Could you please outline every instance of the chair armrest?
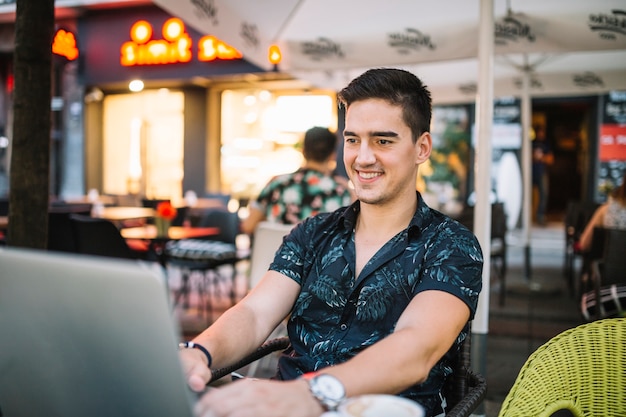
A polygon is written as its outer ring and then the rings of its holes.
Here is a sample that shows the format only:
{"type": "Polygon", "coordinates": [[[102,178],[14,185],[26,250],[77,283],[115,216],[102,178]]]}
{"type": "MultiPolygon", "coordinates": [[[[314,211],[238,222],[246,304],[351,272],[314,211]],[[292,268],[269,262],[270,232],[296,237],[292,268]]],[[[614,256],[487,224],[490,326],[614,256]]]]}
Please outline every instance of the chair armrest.
{"type": "Polygon", "coordinates": [[[239,361],[229,366],[212,370],[211,369],[212,376],[211,381],[215,381],[243,367],[252,363],[273,352],[286,349],[290,343],[288,337],[285,336],[269,340],[264,343],[258,348],[256,350],[239,361]]]}
{"type": "MultiPolygon", "coordinates": [[[[484,377],[465,368],[462,368],[466,375],[466,379],[469,389],[467,393],[451,410],[446,413],[446,417],[469,417],[472,413],[484,399],[486,395],[487,387],[486,381],[484,377]]],[[[260,359],[269,354],[277,351],[286,349],[290,343],[288,337],[280,337],[267,341],[253,352],[232,365],[212,370],[212,376],[211,381],[215,381],[235,371],[260,359]]]]}
{"type": "Polygon", "coordinates": [[[446,417],[469,417],[472,413],[485,398],[487,390],[487,385],[486,380],[482,375],[474,373],[470,370],[464,369],[467,375],[467,381],[469,385],[469,390],[467,393],[451,410],[446,413],[446,417]]]}

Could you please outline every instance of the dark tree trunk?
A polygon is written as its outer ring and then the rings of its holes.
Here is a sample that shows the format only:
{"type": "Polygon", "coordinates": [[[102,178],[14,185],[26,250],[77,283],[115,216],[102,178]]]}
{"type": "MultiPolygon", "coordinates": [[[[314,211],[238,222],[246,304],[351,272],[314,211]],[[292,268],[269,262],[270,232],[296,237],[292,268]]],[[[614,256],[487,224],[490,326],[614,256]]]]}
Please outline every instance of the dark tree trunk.
{"type": "Polygon", "coordinates": [[[13,131],[10,177],[9,225],[7,239],[8,245],[43,249],[47,247],[50,154],[52,42],[54,29],[54,0],[16,0],[16,11],[14,67],[13,131]]]}

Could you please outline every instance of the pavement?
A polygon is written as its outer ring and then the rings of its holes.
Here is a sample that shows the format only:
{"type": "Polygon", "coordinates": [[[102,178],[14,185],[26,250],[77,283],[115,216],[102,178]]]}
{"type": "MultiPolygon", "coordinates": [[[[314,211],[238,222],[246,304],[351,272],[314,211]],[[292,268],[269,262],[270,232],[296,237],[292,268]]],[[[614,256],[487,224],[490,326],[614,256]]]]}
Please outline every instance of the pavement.
{"type": "Polygon", "coordinates": [[[486,417],[496,417],[503,402],[527,358],[540,346],[551,338],[568,329],[584,323],[577,300],[570,293],[563,271],[565,251],[564,226],[562,222],[553,222],[544,227],[532,227],[530,235],[530,269],[525,269],[525,244],[520,230],[509,231],[507,238],[508,260],[505,306],[499,306],[497,294],[498,286],[493,286],[491,290],[488,333],[487,337],[486,376],[488,389],[484,409],[486,417]]]}
{"type": "MultiPolygon", "coordinates": [[[[548,340],[563,331],[583,323],[577,301],[570,294],[563,272],[565,242],[564,237],[564,227],[562,222],[552,222],[544,227],[532,227],[530,235],[530,269],[525,269],[525,243],[520,230],[509,231],[507,235],[507,260],[505,305],[498,303],[499,283],[493,282],[490,289],[488,332],[486,339],[486,376],[488,387],[486,399],[476,415],[496,417],[521,368],[531,353],[548,340]]],[[[196,308],[200,299],[198,294],[192,294],[191,308],[184,310],[178,308],[177,312],[185,338],[193,337],[230,306],[230,280],[222,279],[212,286],[218,290],[211,298],[210,311],[203,311],[196,308]]],[[[238,265],[234,283],[238,299],[245,294],[249,264],[245,261],[238,265]]],[[[170,285],[176,289],[176,274],[174,270],[170,275],[170,285]]]]}

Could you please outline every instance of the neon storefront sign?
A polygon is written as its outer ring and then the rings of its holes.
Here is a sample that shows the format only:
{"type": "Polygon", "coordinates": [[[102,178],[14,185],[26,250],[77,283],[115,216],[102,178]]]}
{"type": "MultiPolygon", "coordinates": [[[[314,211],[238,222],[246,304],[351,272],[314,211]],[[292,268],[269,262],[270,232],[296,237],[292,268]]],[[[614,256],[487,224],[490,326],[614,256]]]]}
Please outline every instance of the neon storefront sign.
{"type": "MultiPolygon", "coordinates": [[[[153,39],[153,29],[151,24],[143,19],[134,23],[130,30],[130,41],[125,42],[120,49],[120,62],[122,66],[163,65],[191,62],[193,55],[193,43],[185,28],[184,24],[179,18],[170,18],[162,26],[162,39],[153,39]]],[[[198,43],[197,59],[201,61],[212,61],[217,59],[226,60],[241,59],[242,55],[239,51],[213,36],[203,36],[198,43]]]]}
{"type": "Polygon", "coordinates": [[[56,33],[53,40],[52,48],[52,52],[57,55],[67,58],[70,62],[78,58],[79,54],[75,35],[71,32],[67,31],[63,29],[59,29],[56,33]]]}

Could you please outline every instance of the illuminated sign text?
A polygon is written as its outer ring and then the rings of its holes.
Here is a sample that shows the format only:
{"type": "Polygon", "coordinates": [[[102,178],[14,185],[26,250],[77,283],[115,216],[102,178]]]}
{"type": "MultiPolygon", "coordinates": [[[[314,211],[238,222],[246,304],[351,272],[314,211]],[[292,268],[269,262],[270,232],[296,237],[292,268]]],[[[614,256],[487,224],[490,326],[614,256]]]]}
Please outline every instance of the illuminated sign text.
{"type": "Polygon", "coordinates": [[[64,57],[71,61],[74,60],[78,57],[79,53],[76,42],[76,39],[74,34],[63,29],[59,29],[55,34],[52,46],[52,51],[53,53],[64,57]]]}
{"type": "MultiPolygon", "coordinates": [[[[144,20],[137,21],[131,28],[130,33],[131,40],[124,43],[120,50],[120,62],[122,66],[157,65],[184,63],[191,61],[192,57],[192,41],[190,37],[185,31],[184,23],[179,18],[170,18],[163,24],[162,31],[163,39],[153,39],[153,29],[150,23],[144,20]]],[[[198,61],[211,61],[217,59],[227,60],[238,59],[242,57],[241,53],[213,36],[206,36],[201,38],[198,44],[198,61]]]]}

